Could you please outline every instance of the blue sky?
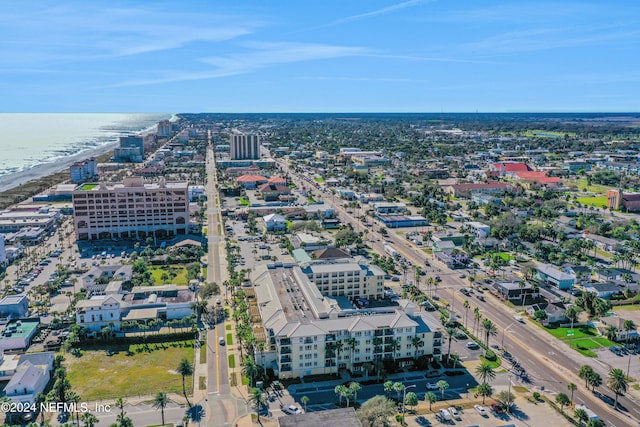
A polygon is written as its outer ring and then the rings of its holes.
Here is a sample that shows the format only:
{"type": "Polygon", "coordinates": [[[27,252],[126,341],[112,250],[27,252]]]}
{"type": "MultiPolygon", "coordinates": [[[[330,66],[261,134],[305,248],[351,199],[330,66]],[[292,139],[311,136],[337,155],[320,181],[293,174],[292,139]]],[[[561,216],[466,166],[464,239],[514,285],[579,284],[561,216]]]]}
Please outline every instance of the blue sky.
{"type": "Polygon", "coordinates": [[[428,112],[611,111],[640,111],[640,1],[512,1],[443,0],[261,1],[77,1],[22,0],[4,3],[0,23],[0,112],[428,112]]]}

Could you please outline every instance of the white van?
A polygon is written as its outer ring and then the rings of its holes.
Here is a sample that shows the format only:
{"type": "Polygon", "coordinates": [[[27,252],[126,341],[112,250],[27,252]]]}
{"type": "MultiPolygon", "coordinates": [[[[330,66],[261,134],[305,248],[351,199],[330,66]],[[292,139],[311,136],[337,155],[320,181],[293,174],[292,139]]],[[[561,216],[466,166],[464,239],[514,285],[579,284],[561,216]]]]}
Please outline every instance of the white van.
{"type": "Polygon", "coordinates": [[[440,417],[444,422],[452,421],[452,417],[450,412],[446,409],[440,409],[439,412],[440,417]]]}

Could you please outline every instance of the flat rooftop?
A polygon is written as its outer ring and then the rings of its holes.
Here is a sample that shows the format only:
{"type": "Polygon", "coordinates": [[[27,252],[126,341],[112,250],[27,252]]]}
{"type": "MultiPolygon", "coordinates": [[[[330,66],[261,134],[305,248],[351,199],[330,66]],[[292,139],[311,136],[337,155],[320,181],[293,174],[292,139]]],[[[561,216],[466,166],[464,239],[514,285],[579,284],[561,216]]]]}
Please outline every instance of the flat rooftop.
{"type": "Polygon", "coordinates": [[[15,331],[12,332],[11,338],[25,338],[31,335],[36,328],[37,328],[39,324],[39,320],[35,319],[31,319],[27,320],[17,320],[9,322],[5,327],[3,332],[9,329],[14,325],[18,325],[16,324],[20,321],[20,325],[16,327],[15,331]]]}

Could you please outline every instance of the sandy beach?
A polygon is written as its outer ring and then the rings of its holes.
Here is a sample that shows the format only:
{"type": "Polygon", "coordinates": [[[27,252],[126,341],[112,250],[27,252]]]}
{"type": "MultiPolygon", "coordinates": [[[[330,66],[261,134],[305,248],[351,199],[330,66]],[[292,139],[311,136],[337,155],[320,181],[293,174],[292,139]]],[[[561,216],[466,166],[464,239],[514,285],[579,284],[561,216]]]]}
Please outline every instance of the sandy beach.
{"type": "Polygon", "coordinates": [[[40,165],[18,172],[10,174],[4,176],[0,176],[0,192],[6,191],[15,188],[28,182],[32,181],[63,171],[76,162],[93,156],[97,156],[108,152],[118,146],[118,142],[113,142],[96,147],[67,157],[54,162],[40,165]]]}

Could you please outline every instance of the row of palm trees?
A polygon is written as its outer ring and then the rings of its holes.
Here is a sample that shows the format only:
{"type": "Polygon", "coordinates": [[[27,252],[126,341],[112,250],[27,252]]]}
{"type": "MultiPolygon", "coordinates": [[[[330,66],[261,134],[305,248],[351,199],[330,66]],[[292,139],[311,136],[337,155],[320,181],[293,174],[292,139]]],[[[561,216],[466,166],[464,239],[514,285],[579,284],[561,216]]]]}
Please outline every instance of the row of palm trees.
{"type": "MultiPolygon", "coordinates": [[[[615,393],[615,397],[614,408],[617,408],[618,397],[625,394],[627,392],[629,385],[629,380],[625,372],[619,368],[612,368],[609,372],[606,381],[606,386],[615,393]]],[[[591,386],[592,391],[603,384],[603,380],[600,374],[594,371],[592,367],[588,365],[583,365],[579,368],[578,373],[579,377],[585,381],[585,386],[588,390],[591,386]]]]}

